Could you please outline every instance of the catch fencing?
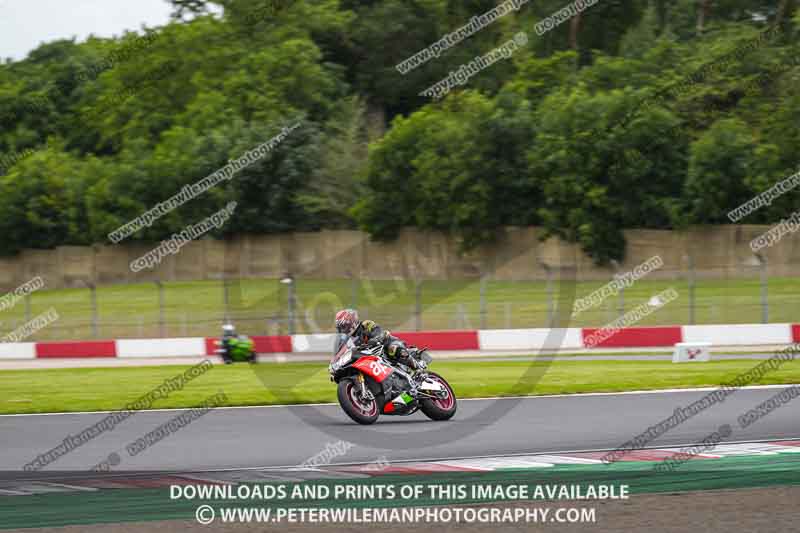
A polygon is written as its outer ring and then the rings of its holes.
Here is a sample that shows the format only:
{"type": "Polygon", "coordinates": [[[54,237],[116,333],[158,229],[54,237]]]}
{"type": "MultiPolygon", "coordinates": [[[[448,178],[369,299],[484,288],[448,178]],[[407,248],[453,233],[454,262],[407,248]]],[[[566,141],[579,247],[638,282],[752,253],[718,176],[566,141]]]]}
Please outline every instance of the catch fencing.
{"type": "Polygon", "coordinates": [[[372,280],[355,278],[326,280],[286,276],[281,279],[237,279],[190,282],[156,282],[51,290],[45,288],[26,295],[11,308],[0,311],[0,331],[10,332],[51,308],[56,309],[59,319],[32,334],[30,341],[217,336],[224,321],[233,322],[241,332],[253,335],[278,335],[331,332],[336,309],[352,307],[390,330],[414,331],[570,327],[603,327],[668,289],[675,289],[677,298],[641,319],[640,325],[792,323],[797,320],[796,294],[800,291],[800,278],[771,276],[771,264],[757,263],[732,272],[730,267],[720,268],[717,275],[696,276],[692,269],[659,269],[630,283],[621,283],[627,273],[620,270],[606,280],[574,280],[570,272],[553,270],[547,280],[497,280],[488,275],[462,281],[421,279],[372,280]],[[591,306],[574,313],[576,298],[588,299],[594,293],[591,306]]]}

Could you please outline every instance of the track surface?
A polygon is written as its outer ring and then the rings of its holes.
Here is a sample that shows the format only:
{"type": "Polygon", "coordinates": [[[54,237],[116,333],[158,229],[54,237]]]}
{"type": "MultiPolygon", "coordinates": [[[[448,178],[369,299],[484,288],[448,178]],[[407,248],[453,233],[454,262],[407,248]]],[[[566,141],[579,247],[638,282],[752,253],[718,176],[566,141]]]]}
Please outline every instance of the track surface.
{"type": "MultiPolygon", "coordinates": [[[[47,466],[47,470],[88,470],[116,451],[122,462],[112,470],[188,470],[294,466],[319,453],[328,444],[343,439],[355,444],[334,463],[370,462],[383,455],[390,461],[601,449],[613,449],[671,415],[677,407],[684,407],[708,393],[700,391],[672,391],[659,393],[598,394],[497,400],[466,400],[459,402],[459,412],[451,422],[433,423],[419,413],[408,417],[383,417],[375,426],[361,427],[350,421],[337,405],[219,409],[208,413],[132,458],[124,447],[179,414],[180,410],[141,412],[47,466]],[[454,436],[452,442],[437,445],[413,444],[418,436],[422,443],[432,430],[454,436]],[[490,405],[511,408],[503,415],[481,412],[490,405]],[[395,436],[398,446],[384,446],[395,436]],[[375,445],[376,437],[382,438],[381,446],[375,445]]],[[[736,417],[781,391],[782,387],[742,389],[651,442],[651,446],[679,446],[700,441],[726,423],[734,429],[729,441],[800,438],[800,399],[785,405],[744,430],[739,428],[736,417]]],[[[98,413],[80,414],[0,416],[0,471],[20,471],[25,463],[60,444],[67,435],[75,435],[107,415],[98,413]]]]}

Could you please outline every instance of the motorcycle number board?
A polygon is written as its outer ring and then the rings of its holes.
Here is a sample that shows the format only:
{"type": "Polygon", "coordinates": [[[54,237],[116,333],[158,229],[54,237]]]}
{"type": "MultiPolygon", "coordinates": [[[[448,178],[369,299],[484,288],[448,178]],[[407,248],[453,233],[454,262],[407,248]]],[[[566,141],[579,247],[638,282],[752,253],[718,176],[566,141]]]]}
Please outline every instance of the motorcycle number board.
{"type": "Polygon", "coordinates": [[[378,357],[363,357],[352,366],[372,377],[378,382],[382,382],[387,377],[392,374],[393,370],[391,367],[385,364],[378,357]]]}

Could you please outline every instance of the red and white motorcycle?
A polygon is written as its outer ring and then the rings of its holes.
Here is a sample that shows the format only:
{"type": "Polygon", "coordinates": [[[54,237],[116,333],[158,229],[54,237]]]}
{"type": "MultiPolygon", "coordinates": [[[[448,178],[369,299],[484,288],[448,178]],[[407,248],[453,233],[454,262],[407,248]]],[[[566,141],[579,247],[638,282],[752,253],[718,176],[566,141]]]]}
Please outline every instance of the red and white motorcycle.
{"type": "Polygon", "coordinates": [[[360,424],[368,425],[376,422],[380,414],[408,416],[419,410],[433,420],[442,421],[452,418],[457,411],[457,401],[452,389],[445,379],[436,373],[427,371],[427,365],[433,360],[424,348],[409,347],[410,355],[416,359],[420,368],[415,372],[401,363],[392,363],[385,358],[383,346],[365,347],[356,346],[353,338],[341,334],[337,339],[333,357],[329,366],[331,381],[337,383],[338,402],[349,417],[360,424]]]}

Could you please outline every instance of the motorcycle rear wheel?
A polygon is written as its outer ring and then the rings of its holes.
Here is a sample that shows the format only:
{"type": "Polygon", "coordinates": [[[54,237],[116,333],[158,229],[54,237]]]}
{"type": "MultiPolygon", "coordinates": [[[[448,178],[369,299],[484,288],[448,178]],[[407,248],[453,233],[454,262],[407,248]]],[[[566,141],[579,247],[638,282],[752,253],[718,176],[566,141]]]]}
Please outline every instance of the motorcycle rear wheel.
{"type": "Polygon", "coordinates": [[[456,414],[457,408],[457,402],[456,397],[452,389],[445,379],[439,375],[431,372],[428,376],[441,384],[447,390],[448,394],[447,398],[434,400],[432,399],[425,399],[420,401],[420,410],[431,419],[437,421],[445,421],[450,419],[456,414]]]}
{"type": "Polygon", "coordinates": [[[363,425],[370,425],[376,422],[379,416],[378,402],[374,398],[369,401],[365,401],[360,398],[360,386],[352,379],[344,379],[338,383],[337,390],[337,395],[339,403],[342,408],[349,417],[356,422],[363,425]]]}

